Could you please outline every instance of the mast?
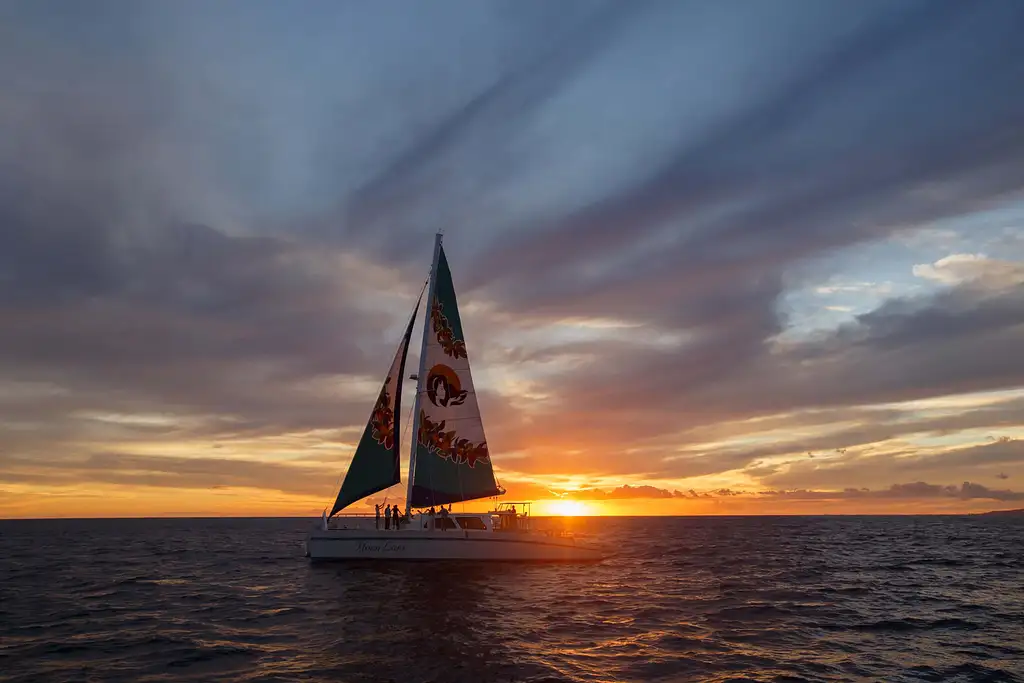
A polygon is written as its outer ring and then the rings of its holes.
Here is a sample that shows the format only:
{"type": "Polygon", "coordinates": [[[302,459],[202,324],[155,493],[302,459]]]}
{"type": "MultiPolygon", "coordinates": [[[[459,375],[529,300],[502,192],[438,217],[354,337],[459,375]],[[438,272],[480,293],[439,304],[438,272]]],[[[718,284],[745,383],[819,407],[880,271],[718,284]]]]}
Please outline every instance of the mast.
{"type": "Polygon", "coordinates": [[[435,294],[437,269],[442,239],[442,233],[436,233],[424,317],[423,332],[419,360],[419,365],[414,403],[414,418],[411,439],[409,465],[407,486],[406,515],[410,514],[413,488],[420,421],[421,400],[425,378],[427,356],[426,351],[431,329],[431,316],[435,294]]]}

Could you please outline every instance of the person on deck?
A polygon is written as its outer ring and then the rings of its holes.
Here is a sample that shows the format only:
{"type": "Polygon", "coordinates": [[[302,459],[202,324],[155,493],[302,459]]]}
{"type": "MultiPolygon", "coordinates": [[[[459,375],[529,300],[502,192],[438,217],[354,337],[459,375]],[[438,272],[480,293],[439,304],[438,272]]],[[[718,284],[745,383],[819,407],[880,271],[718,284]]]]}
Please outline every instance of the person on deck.
{"type": "Polygon", "coordinates": [[[375,529],[380,530],[381,508],[381,504],[375,504],[375,529]]]}
{"type": "Polygon", "coordinates": [[[394,530],[400,530],[400,525],[401,513],[396,503],[392,508],[393,510],[392,514],[394,525],[394,530]]]}
{"type": "Polygon", "coordinates": [[[441,506],[440,513],[442,520],[441,526],[442,530],[447,530],[448,522],[449,510],[443,506],[441,506]]]}
{"type": "Polygon", "coordinates": [[[431,531],[436,530],[435,518],[436,514],[435,509],[432,504],[428,511],[429,519],[429,527],[428,527],[431,531]]]}
{"type": "Polygon", "coordinates": [[[384,518],[385,522],[385,527],[384,525],[385,530],[389,530],[391,521],[391,508],[386,506],[385,507],[385,514],[384,518]]]}

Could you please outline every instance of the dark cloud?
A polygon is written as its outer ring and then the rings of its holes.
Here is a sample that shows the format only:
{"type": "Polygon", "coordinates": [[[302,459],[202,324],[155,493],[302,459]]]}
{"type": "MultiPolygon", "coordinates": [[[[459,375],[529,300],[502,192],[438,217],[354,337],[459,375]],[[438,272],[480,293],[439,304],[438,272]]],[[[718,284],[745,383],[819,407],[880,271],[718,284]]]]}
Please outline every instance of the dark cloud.
{"type": "MultiPolygon", "coordinates": [[[[476,277],[501,303],[535,315],[586,315],[622,317],[683,333],[682,348],[654,351],[610,345],[586,371],[561,384],[557,425],[543,433],[591,433],[597,442],[612,443],[708,421],[826,405],[847,405],[1021,386],[1023,368],[1017,367],[1022,299],[1019,287],[990,293],[967,287],[942,296],[891,303],[830,337],[778,350],[772,340],[786,324],[777,307],[791,270],[803,261],[857,241],[885,236],[906,224],[956,212],[1020,185],[1024,168],[1018,114],[1024,110],[1024,98],[1005,93],[1020,67],[999,63],[999,48],[970,47],[970,58],[961,62],[965,26],[1002,33],[1004,20],[1020,9],[1007,4],[975,12],[946,5],[921,7],[928,20],[912,15],[865,24],[864,34],[834,48],[832,78],[807,77],[806,84],[776,93],[784,125],[758,125],[771,103],[755,107],[709,149],[734,165],[720,170],[711,154],[680,155],[679,168],[692,168],[690,178],[675,170],[521,237],[511,234],[479,265],[476,277]],[[916,84],[884,101],[890,112],[853,106],[841,113],[824,103],[816,107],[786,109],[797,90],[845,102],[885,63],[916,84]],[[846,153],[842,164],[807,162],[803,169],[792,166],[791,132],[806,122],[821,126],[831,135],[821,148],[846,153]],[[969,99],[947,105],[948,92],[974,88],[1000,100],[993,111],[983,114],[969,99]],[[921,60],[957,63],[957,68],[909,75],[921,60]],[[718,206],[715,194],[698,191],[714,181],[735,210],[718,206]],[[829,129],[825,112],[852,119],[848,130],[829,129]],[[930,99],[943,109],[943,116],[931,119],[917,109],[930,99]],[[910,134],[900,115],[923,115],[910,134]],[[942,186],[941,193],[914,192],[929,183],[942,186]],[[515,278],[524,267],[530,270],[529,282],[515,278]],[[685,229],[670,217],[693,219],[685,229]],[[727,146],[744,144],[743,155],[727,146]]],[[[676,472],[682,476],[708,473],[699,467],[676,472]]],[[[654,333],[641,327],[637,342],[654,333]]]]}
{"type": "Polygon", "coordinates": [[[1024,287],[1017,286],[994,292],[976,291],[966,287],[925,299],[907,299],[885,305],[877,311],[859,317],[856,322],[819,341],[797,347],[780,369],[796,373],[791,383],[778,386],[781,399],[803,407],[814,401],[821,405],[893,401],[979,390],[1010,388],[1024,384],[1024,365],[1013,351],[1020,344],[1024,317],[1024,287]]]}
{"type": "Polygon", "coordinates": [[[934,4],[919,8],[928,17],[909,15],[864,23],[863,33],[831,48],[833,66],[809,67],[806,74],[738,116],[729,133],[710,138],[706,152],[696,153],[687,146],[654,178],[522,237],[511,233],[479,266],[475,278],[505,305],[536,314],[622,317],[683,332],[686,340],[680,350],[609,350],[562,390],[559,431],[594,431],[595,413],[608,416],[598,426],[604,443],[704,421],[797,408],[922,397],[952,392],[1020,386],[1022,368],[1015,368],[1021,316],[1019,289],[987,296],[970,290],[869,314],[836,337],[780,353],[770,344],[786,323],[776,308],[790,270],[802,261],[856,241],[881,237],[912,221],[942,216],[1021,185],[1024,138],[1017,123],[1024,99],[1008,91],[1024,61],[1000,62],[1001,38],[988,50],[973,43],[964,62],[965,28],[1002,35],[1019,7],[1001,3],[979,11],[934,4]],[[869,86],[866,78],[888,64],[894,68],[893,82],[886,81],[885,113],[861,102],[839,112],[828,101],[844,102],[869,86]],[[820,144],[823,155],[845,154],[841,165],[822,157],[793,164],[795,130],[820,144]],[[990,112],[982,112],[970,99],[950,101],[947,94],[967,88],[999,100],[990,112]],[[911,65],[927,62],[957,64],[956,68],[916,72],[911,65]],[[915,188],[939,182],[942,193],[915,193],[915,188]],[[821,100],[816,106],[789,106],[812,94],[821,100]],[[943,113],[931,118],[923,110],[931,100],[943,113]],[[900,94],[892,91],[904,76],[908,85],[900,94]],[[521,269],[530,269],[529,282],[515,277],[521,269]],[[787,115],[764,117],[774,106],[787,115]],[[917,337],[928,349],[907,345],[917,337]],[[849,126],[829,127],[840,118],[849,126]],[[906,127],[913,111],[914,132],[906,127]]]}
{"type": "Polygon", "coordinates": [[[148,456],[117,453],[94,453],[81,458],[27,459],[3,457],[0,481],[10,484],[34,483],[55,486],[65,485],[103,484],[191,489],[252,488],[279,491],[284,493],[317,496],[330,495],[328,488],[337,476],[337,470],[320,467],[273,462],[203,457],[148,456]]]}
{"type": "Polygon", "coordinates": [[[764,475],[762,480],[766,485],[776,487],[826,486],[835,481],[856,482],[869,482],[911,476],[967,476],[976,477],[984,475],[995,476],[1001,466],[1024,464],[1024,443],[1019,440],[1007,440],[999,442],[951,448],[936,452],[905,447],[900,451],[888,450],[873,454],[869,446],[860,451],[851,451],[839,457],[793,462],[775,472],[764,475]]]}
{"type": "Polygon", "coordinates": [[[645,298],[622,293],[672,289],[686,301],[688,289],[699,288],[703,296],[728,283],[763,279],[771,295],[773,274],[803,257],[891,232],[897,222],[940,215],[959,205],[1019,187],[1024,168],[1020,160],[1024,139],[1016,122],[1024,108],[1024,97],[1006,89],[1024,73],[1023,61],[1002,52],[1022,9],[1007,2],[969,9],[950,3],[929,3],[909,12],[892,11],[861,17],[860,31],[830,46],[808,64],[796,64],[777,88],[748,103],[716,129],[681,144],[669,161],[642,183],[523,237],[513,234],[480,265],[476,279],[486,283],[527,263],[534,277],[525,292],[519,284],[503,291],[505,303],[526,308],[593,310],[632,317],[663,317],[667,308],[645,309],[645,298]],[[937,180],[950,185],[944,198],[909,197],[911,189],[937,180]],[[983,94],[993,109],[982,112],[971,98],[950,100],[948,94],[968,90],[983,94]],[[968,26],[979,35],[990,32],[996,43],[982,49],[965,30],[968,26]],[[873,88],[886,91],[884,100],[847,102],[873,88]],[[914,69],[929,63],[957,65],[949,69],[914,69]],[[928,115],[929,102],[943,107],[941,116],[928,115]],[[594,269],[594,260],[612,260],[612,268],[594,269]],[[640,308],[615,305],[625,297],[640,308]],[[798,135],[812,143],[798,145],[798,135]]]}
{"type": "MultiPolygon", "coordinates": [[[[121,412],[149,411],[236,417],[241,422],[279,429],[338,426],[338,410],[350,408],[345,403],[303,388],[303,383],[321,377],[364,373],[375,361],[384,367],[387,351],[366,353],[367,343],[389,341],[374,333],[395,322],[391,317],[358,307],[341,259],[268,238],[230,237],[207,228],[188,226],[160,234],[161,243],[144,249],[118,251],[111,247],[124,266],[106,268],[103,292],[89,291],[60,265],[63,257],[86,263],[91,256],[55,237],[48,248],[54,259],[34,258],[7,240],[4,255],[49,272],[45,280],[31,287],[24,280],[0,286],[0,298],[9,293],[7,305],[0,305],[0,323],[6,331],[0,340],[0,368],[7,379],[52,382],[77,395],[48,403],[54,411],[39,418],[58,419],[61,411],[75,408],[121,412]],[[30,301],[10,301],[29,291],[30,301]]],[[[366,412],[365,407],[352,406],[351,419],[366,412]]],[[[45,409],[47,402],[34,402],[35,407],[45,409]]]]}
{"type": "MultiPolygon", "coordinates": [[[[520,119],[552,98],[586,67],[588,60],[605,47],[631,17],[643,9],[642,3],[608,3],[593,9],[564,29],[565,15],[555,22],[555,31],[549,26],[537,25],[530,50],[520,56],[520,62],[508,66],[481,90],[470,94],[467,101],[446,112],[356,191],[348,204],[345,225],[350,229],[360,227],[363,239],[370,234],[381,251],[394,253],[394,242],[404,225],[393,223],[400,214],[396,208],[429,204],[438,212],[431,216],[440,228],[453,214],[439,206],[438,195],[447,196],[460,182],[452,165],[469,162],[481,174],[473,179],[472,186],[486,188],[500,182],[510,172],[501,159],[505,153],[500,140],[520,129],[520,119]],[[475,137],[481,147],[468,159],[457,153],[460,146],[475,137]]],[[[570,4],[565,9],[579,11],[570,4]]]]}
{"type": "Polygon", "coordinates": [[[930,468],[947,467],[979,466],[1011,463],[1024,464],[1024,440],[1009,439],[994,443],[955,449],[925,458],[921,458],[916,461],[901,461],[900,467],[910,469],[924,465],[930,468]]]}
{"type": "MultiPolygon", "coordinates": [[[[298,243],[287,235],[263,236],[185,221],[213,211],[215,187],[203,187],[188,152],[174,149],[167,93],[115,68],[108,75],[90,74],[92,89],[54,77],[49,89],[14,88],[4,96],[16,105],[2,114],[19,134],[16,146],[0,149],[0,322],[0,381],[49,382],[60,389],[59,396],[25,397],[6,416],[19,411],[53,439],[70,437],[83,423],[70,416],[76,411],[151,412],[183,416],[199,414],[223,434],[336,426],[363,417],[367,407],[314,395],[302,384],[321,377],[363,373],[376,362],[383,367],[391,353],[378,344],[393,345],[398,335],[381,335],[401,318],[360,301],[369,278],[357,259],[338,250],[298,243]],[[137,96],[156,99],[146,105],[111,87],[119,76],[140,87],[137,96]]],[[[2,437],[24,442],[24,428],[2,437]]]]}
{"type": "MultiPolygon", "coordinates": [[[[226,460],[87,455],[102,441],[252,438],[301,430],[359,426],[369,408],[361,394],[338,385],[345,375],[373,376],[390,358],[397,331],[425,274],[430,232],[444,226],[462,300],[505,314],[491,329],[475,329],[474,347],[514,345],[513,334],[569,315],[627,319],[638,326],[617,341],[552,342],[507,352],[506,365],[584,357],[570,372],[537,380],[552,409],[534,413],[481,387],[492,442],[507,449],[545,443],[568,453],[556,459],[534,453],[515,463],[532,472],[617,472],[659,480],[742,469],[767,481],[801,473],[762,461],[792,444],[711,453],[679,450],[701,425],[813,409],[852,410],[865,404],[1024,386],[1024,290],[1020,284],[966,283],[932,296],[898,299],[816,338],[784,343],[780,297],[840,248],[889,236],[906,225],[962,213],[1024,184],[1024,44],[1018,38],[1024,7],[1012,0],[978,3],[866,0],[857,3],[747,2],[741,9],[672,3],[573,2],[554,8],[523,3],[437,4],[430,11],[319,5],[300,16],[271,7],[98,6],[90,23],[40,5],[0,7],[0,127],[15,132],[0,142],[0,436],[9,458],[69,447],[69,472],[132,481],[134,465],[150,483],[272,486],[286,472],[245,464],[233,479],[226,460]],[[95,420],[97,413],[164,416],[152,424],[95,420]]],[[[1017,443],[1000,443],[899,464],[929,478],[933,467],[989,467],[1019,461],[1017,443]]],[[[807,440],[802,449],[856,448],[912,428],[874,415],[876,422],[807,440]]],[[[1006,409],[916,424],[921,431],[1020,424],[1006,409]]],[[[649,487],[619,487],[605,497],[704,497],[649,487]]],[[[853,451],[821,468],[834,476],[865,454],[853,451]]],[[[45,476],[64,476],[40,460],[45,476]]]]}

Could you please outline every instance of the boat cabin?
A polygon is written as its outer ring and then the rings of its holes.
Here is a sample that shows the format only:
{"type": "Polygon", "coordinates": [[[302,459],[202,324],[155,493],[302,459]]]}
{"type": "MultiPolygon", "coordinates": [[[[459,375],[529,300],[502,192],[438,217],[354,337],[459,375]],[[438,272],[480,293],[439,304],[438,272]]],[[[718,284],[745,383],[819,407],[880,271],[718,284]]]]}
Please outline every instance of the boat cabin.
{"type": "Polygon", "coordinates": [[[492,520],[492,527],[494,531],[505,532],[528,532],[530,528],[530,502],[504,502],[497,505],[495,510],[490,513],[492,520]]]}
{"type": "Polygon", "coordinates": [[[420,513],[414,517],[418,522],[419,528],[430,530],[472,530],[485,531],[490,529],[484,515],[452,514],[447,516],[437,515],[431,516],[427,513],[420,513]]]}
{"type": "Polygon", "coordinates": [[[453,513],[446,515],[436,514],[432,516],[428,513],[421,512],[414,515],[413,528],[428,530],[467,530],[505,532],[528,532],[530,528],[529,509],[531,504],[522,502],[499,503],[495,510],[488,513],[466,514],[453,513]]]}
{"type": "MultiPolygon", "coordinates": [[[[530,521],[530,503],[522,502],[504,502],[497,505],[495,510],[485,513],[452,513],[445,515],[435,513],[432,517],[428,512],[414,513],[409,521],[403,523],[403,530],[470,531],[515,532],[529,532],[531,528],[530,521]]],[[[373,515],[361,514],[337,515],[330,519],[324,528],[334,530],[359,529],[383,530],[382,519],[379,527],[373,515]]]]}

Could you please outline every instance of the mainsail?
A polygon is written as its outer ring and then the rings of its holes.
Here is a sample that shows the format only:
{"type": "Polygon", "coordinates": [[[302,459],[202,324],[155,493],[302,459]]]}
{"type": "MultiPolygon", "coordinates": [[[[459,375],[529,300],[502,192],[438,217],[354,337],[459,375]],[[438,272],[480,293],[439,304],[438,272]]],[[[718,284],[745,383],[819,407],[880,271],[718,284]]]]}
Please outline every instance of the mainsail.
{"type": "Polygon", "coordinates": [[[417,310],[420,302],[418,302],[401,341],[338,495],[329,516],[363,498],[400,482],[400,416],[402,384],[409,343],[417,310]]]}
{"type": "Polygon", "coordinates": [[[442,247],[438,244],[421,359],[421,370],[418,375],[415,446],[409,506],[424,507],[493,496],[499,493],[490,460],[480,412],[472,380],[466,346],[450,270],[442,247]]]}

